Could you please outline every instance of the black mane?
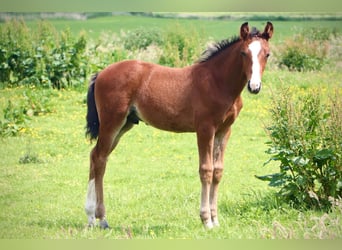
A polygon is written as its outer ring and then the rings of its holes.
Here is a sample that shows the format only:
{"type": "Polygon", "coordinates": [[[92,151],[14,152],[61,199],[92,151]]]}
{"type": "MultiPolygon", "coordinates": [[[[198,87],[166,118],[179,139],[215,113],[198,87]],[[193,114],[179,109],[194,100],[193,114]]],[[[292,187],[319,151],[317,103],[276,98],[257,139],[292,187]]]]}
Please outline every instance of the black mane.
{"type": "Polygon", "coordinates": [[[240,39],[240,38],[236,36],[229,39],[226,39],[219,42],[217,42],[211,45],[203,52],[199,60],[198,61],[199,63],[208,61],[210,59],[217,55],[222,51],[241,40],[240,39]]]}
{"type": "MultiPolygon", "coordinates": [[[[214,57],[227,48],[231,46],[241,40],[240,37],[236,36],[234,36],[234,37],[217,42],[213,44],[203,52],[199,60],[198,59],[198,63],[206,62],[207,61],[214,57]]],[[[257,30],[254,26],[249,34],[250,38],[255,37],[261,37],[262,35],[259,30],[257,30]]]]}

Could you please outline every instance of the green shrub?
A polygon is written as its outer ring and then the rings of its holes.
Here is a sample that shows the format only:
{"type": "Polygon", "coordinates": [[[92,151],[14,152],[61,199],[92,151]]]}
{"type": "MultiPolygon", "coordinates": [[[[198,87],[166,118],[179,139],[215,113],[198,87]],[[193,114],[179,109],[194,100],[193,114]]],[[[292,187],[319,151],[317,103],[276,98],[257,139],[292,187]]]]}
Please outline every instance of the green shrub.
{"type": "Polygon", "coordinates": [[[321,70],[326,63],[328,59],[327,57],[329,48],[329,40],[331,36],[331,31],[327,29],[314,28],[316,29],[310,29],[302,30],[295,32],[297,33],[293,38],[286,41],[284,46],[281,48],[279,64],[286,66],[289,70],[302,71],[310,71],[321,70]]]}
{"type": "Polygon", "coordinates": [[[288,69],[292,70],[301,71],[308,71],[321,70],[321,69],[325,63],[325,61],[324,57],[319,56],[314,53],[308,53],[302,50],[302,48],[298,47],[294,47],[292,48],[288,48],[287,50],[282,56],[281,64],[285,65],[288,69]]]}
{"type": "Polygon", "coordinates": [[[33,30],[29,29],[23,21],[12,20],[0,26],[0,82],[6,86],[29,85],[34,85],[46,87],[64,88],[83,84],[86,78],[88,57],[85,52],[86,46],[86,40],[84,35],[80,35],[77,39],[72,36],[69,30],[59,32],[51,25],[45,22],[38,23],[37,29],[33,30]]]}
{"type": "Polygon", "coordinates": [[[30,31],[26,25],[22,20],[14,20],[12,21],[0,26],[0,63],[2,71],[0,75],[0,82],[8,81],[9,82],[18,82],[26,77],[30,77],[34,73],[35,61],[32,55],[32,48],[30,31]]]}
{"type": "Polygon", "coordinates": [[[163,32],[160,30],[155,28],[153,29],[138,28],[134,30],[132,30],[127,32],[123,39],[124,48],[127,50],[132,51],[139,49],[145,49],[149,46],[153,44],[156,45],[161,45],[163,42],[163,32]]]}
{"type": "Polygon", "coordinates": [[[101,41],[100,43],[93,45],[90,46],[88,54],[92,56],[89,57],[88,71],[92,74],[93,74],[102,70],[109,65],[115,62],[121,61],[129,58],[128,54],[126,50],[114,47],[112,43],[111,45],[108,41],[101,41]],[[100,51],[99,47],[100,45],[106,47],[106,52],[100,51]]]}
{"type": "Polygon", "coordinates": [[[270,186],[279,187],[281,188],[278,194],[279,198],[298,207],[317,208],[328,209],[331,204],[328,199],[342,197],[342,102],[340,98],[340,92],[330,99],[328,104],[323,104],[318,93],[310,93],[296,98],[291,92],[287,91],[279,94],[273,98],[273,104],[271,110],[272,123],[266,128],[271,139],[268,143],[269,149],[265,152],[271,155],[270,159],[266,164],[271,161],[279,162],[279,172],[273,174],[262,176],[256,176],[261,180],[268,181],[270,186]]]}
{"type": "Polygon", "coordinates": [[[43,56],[43,62],[45,66],[45,69],[43,68],[42,74],[47,76],[47,77],[51,82],[53,86],[59,89],[61,88],[65,88],[82,84],[86,80],[87,64],[87,59],[85,56],[84,52],[86,48],[86,40],[84,35],[82,35],[76,40],[73,39],[70,34],[70,31],[66,31],[61,33],[61,40],[59,46],[54,47],[44,58],[43,56]]]}
{"type": "Polygon", "coordinates": [[[181,28],[182,27],[177,27],[169,32],[166,32],[164,41],[165,41],[162,47],[163,52],[159,60],[160,64],[173,67],[181,67],[193,64],[199,57],[204,49],[203,47],[204,41],[200,38],[200,34],[194,30],[189,31],[181,28]]]}

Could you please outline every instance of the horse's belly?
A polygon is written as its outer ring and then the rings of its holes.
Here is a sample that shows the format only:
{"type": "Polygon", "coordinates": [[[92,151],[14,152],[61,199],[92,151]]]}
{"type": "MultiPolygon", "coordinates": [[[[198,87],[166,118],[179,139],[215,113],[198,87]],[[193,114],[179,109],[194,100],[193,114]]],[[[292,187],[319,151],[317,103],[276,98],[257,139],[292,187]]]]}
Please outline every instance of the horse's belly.
{"type": "Polygon", "coordinates": [[[165,105],[151,104],[145,103],[143,104],[136,104],[135,106],[137,110],[137,114],[140,119],[147,124],[157,128],[163,130],[174,132],[194,132],[193,116],[192,115],[187,108],[180,109],[176,109],[169,104],[165,105]]]}

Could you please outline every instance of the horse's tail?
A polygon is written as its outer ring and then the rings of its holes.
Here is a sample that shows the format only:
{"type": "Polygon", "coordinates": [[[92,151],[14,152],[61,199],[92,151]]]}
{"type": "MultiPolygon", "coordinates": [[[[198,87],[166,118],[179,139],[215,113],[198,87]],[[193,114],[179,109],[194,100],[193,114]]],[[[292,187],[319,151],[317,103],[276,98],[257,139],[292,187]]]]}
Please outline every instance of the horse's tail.
{"type": "Polygon", "coordinates": [[[92,140],[98,138],[99,130],[99,120],[95,100],[94,90],[96,78],[97,78],[98,74],[96,74],[92,76],[89,87],[87,97],[87,114],[86,118],[87,122],[86,129],[86,136],[89,136],[91,141],[92,140]]]}

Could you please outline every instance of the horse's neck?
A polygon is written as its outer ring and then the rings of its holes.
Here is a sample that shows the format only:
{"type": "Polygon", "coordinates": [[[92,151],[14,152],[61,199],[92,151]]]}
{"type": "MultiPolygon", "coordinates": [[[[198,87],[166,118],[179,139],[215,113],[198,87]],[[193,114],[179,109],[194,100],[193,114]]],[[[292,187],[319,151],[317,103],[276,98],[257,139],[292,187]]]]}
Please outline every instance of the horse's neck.
{"type": "Polygon", "coordinates": [[[245,73],[243,71],[242,61],[240,51],[240,50],[234,46],[240,46],[237,44],[226,49],[219,54],[204,63],[204,67],[209,70],[215,80],[213,83],[225,93],[230,93],[231,97],[236,98],[240,95],[242,91],[246,84],[247,80],[245,73]]]}

